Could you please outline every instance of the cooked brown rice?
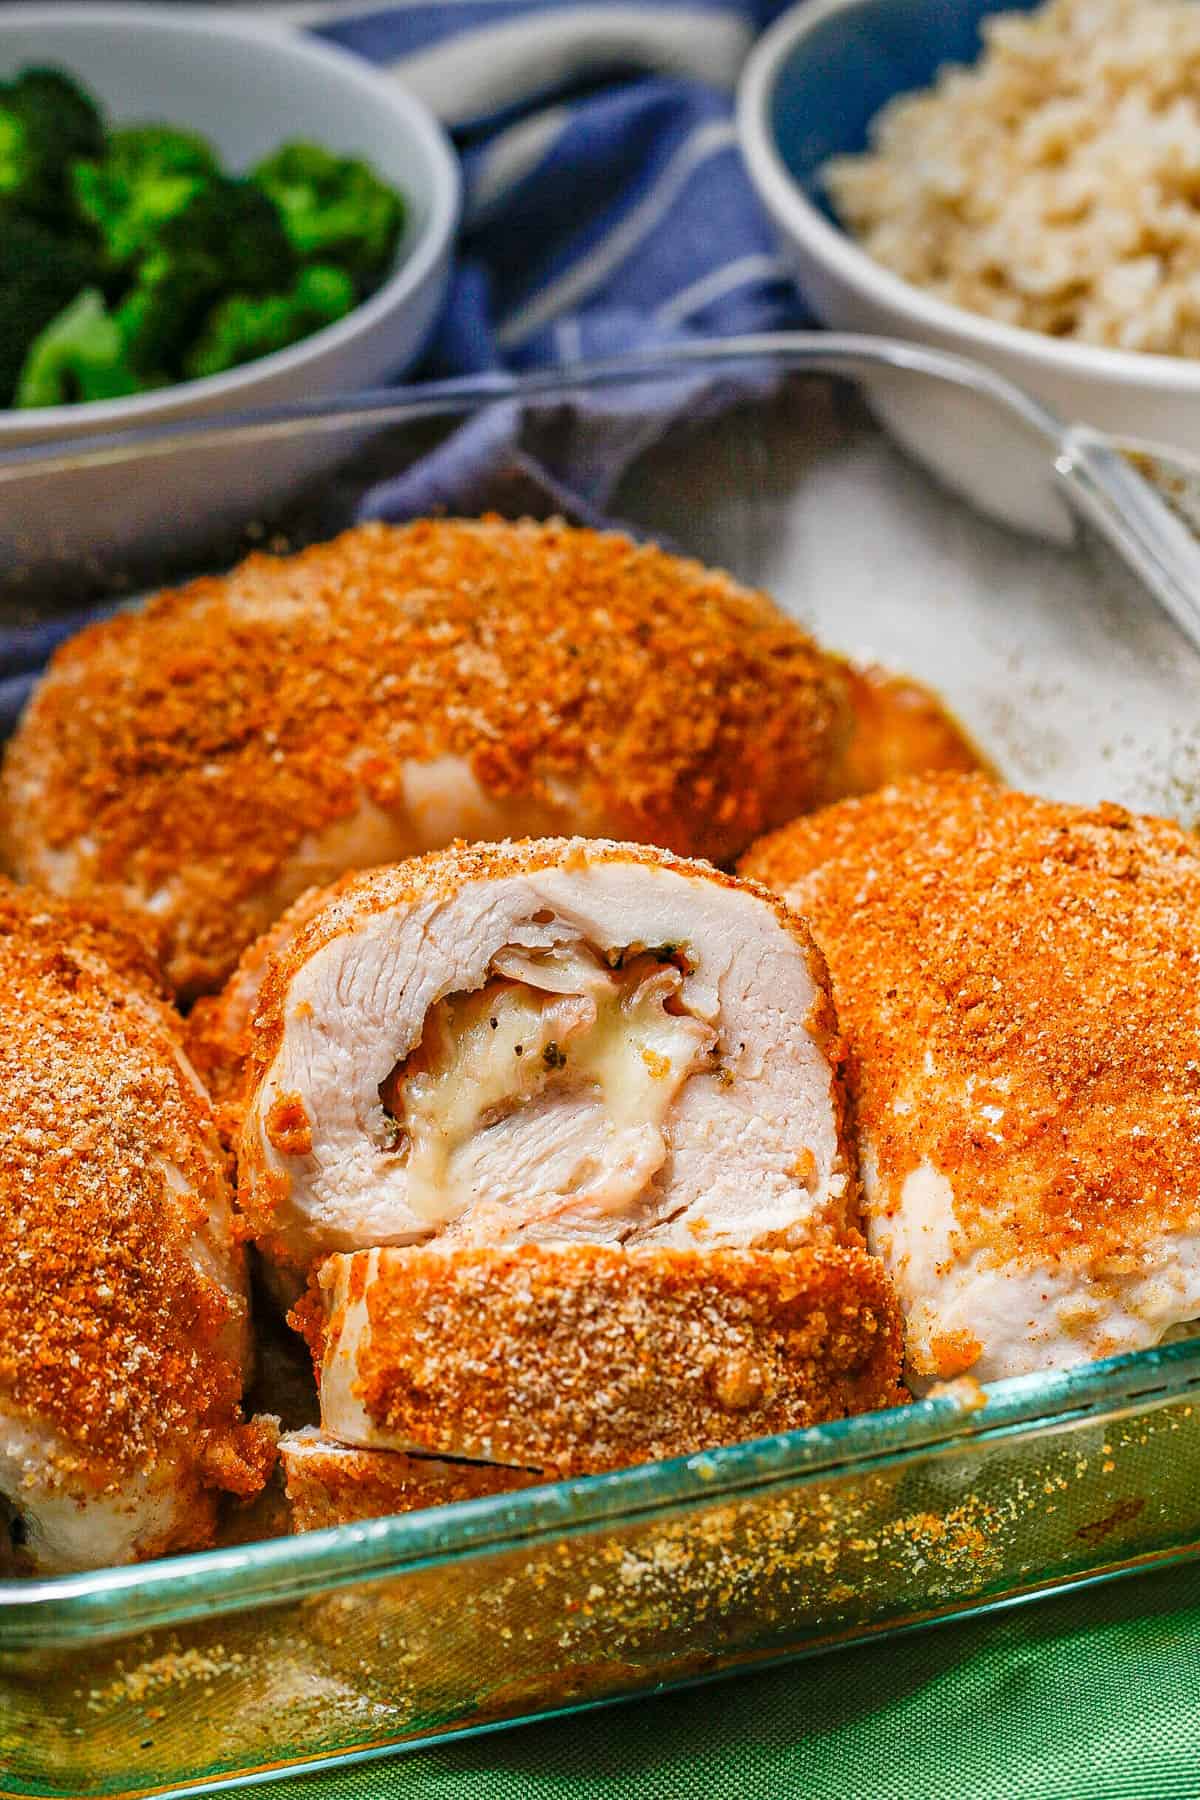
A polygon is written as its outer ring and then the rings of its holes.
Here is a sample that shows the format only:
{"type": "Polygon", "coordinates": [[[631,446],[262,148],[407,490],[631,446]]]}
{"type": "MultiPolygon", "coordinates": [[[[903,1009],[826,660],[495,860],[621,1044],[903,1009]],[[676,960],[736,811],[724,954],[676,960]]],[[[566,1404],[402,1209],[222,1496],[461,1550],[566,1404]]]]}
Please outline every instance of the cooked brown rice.
{"type": "Polygon", "coordinates": [[[1053,0],[1034,14],[998,14],[983,23],[984,51],[974,68],[944,67],[931,89],[895,98],[872,123],[870,151],[831,160],[822,175],[838,215],[878,262],[938,297],[1004,323],[1099,345],[1187,356],[1200,354],[1200,5],[1193,0],[1053,0]]]}

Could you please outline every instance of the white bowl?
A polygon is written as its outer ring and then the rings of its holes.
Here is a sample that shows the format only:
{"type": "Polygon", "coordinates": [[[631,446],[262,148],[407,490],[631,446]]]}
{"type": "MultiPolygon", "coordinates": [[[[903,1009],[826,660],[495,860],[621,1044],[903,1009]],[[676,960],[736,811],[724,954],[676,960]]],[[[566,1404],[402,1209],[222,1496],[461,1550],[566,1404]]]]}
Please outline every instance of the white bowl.
{"type": "Polygon", "coordinates": [[[29,63],[58,66],[79,78],[116,122],[164,121],[195,128],[212,142],[224,167],[240,172],[288,139],[309,139],[336,152],[363,157],[405,196],[408,217],[394,272],[372,296],[342,319],[292,346],[227,372],[121,400],[0,412],[0,452],[14,447],[319,396],[376,382],[407,367],[421,350],[444,297],[459,200],[457,161],[435,117],[395,81],[348,52],[244,14],[204,6],[88,5],[0,8],[0,80],[29,63]]]}
{"type": "MultiPolygon", "coordinates": [[[[756,46],[743,72],[738,101],[739,134],[750,177],[779,231],[805,298],[823,323],[835,329],[880,334],[946,349],[987,364],[1021,386],[1066,421],[1085,423],[1123,438],[1149,440],[1200,455],[1200,362],[1091,347],[996,323],[933,297],[883,268],[831,221],[816,199],[816,170],[830,155],[862,148],[863,112],[873,113],[894,94],[929,81],[941,61],[969,59],[980,16],[1013,8],[1014,0],[965,0],[948,11],[943,0],[806,0],[778,20],[756,46]],[[812,114],[810,123],[792,116],[807,94],[812,114]]],[[[872,401],[895,434],[942,479],[994,515],[1043,535],[1065,535],[1067,517],[1047,495],[1045,480],[1025,475],[1024,447],[1015,439],[996,437],[995,417],[966,395],[914,403],[911,387],[900,396],[877,386],[872,401]]]]}

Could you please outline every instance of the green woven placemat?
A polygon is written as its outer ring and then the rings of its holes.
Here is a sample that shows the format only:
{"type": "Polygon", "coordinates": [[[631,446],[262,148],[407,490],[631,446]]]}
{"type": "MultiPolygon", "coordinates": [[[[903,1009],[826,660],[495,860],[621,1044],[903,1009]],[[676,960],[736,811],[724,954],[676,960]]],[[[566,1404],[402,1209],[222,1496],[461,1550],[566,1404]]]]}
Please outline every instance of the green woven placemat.
{"type": "Polygon", "coordinates": [[[985,1620],[940,1628],[709,1686],[260,1788],[256,1800],[383,1800],[502,1800],[642,1796],[650,1800],[1195,1800],[1200,1793],[1200,1565],[1194,1564],[1027,1606],[985,1620]]]}

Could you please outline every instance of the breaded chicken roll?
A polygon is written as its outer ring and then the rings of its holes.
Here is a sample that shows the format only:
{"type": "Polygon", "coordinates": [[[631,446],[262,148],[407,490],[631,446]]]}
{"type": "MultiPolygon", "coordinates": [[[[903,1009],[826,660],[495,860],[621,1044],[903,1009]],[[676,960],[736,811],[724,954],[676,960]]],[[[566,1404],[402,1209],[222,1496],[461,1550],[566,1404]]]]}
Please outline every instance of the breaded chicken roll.
{"type": "Polygon", "coordinates": [[[799,1250],[685,1249],[663,1244],[524,1243],[511,1248],[453,1248],[443,1240],[430,1246],[333,1256],[320,1269],[323,1318],[306,1302],[320,1381],[322,1424],[327,1434],[366,1447],[474,1458],[557,1474],[587,1474],[812,1425],[899,1401],[900,1319],[882,1264],[859,1249],[824,1246],[799,1250]]]}
{"type": "Polygon", "coordinates": [[[1080,809],[996,789],[974,778],[948,778],[888,790],[796,822],[754,848],[743,867],[805,912],[829,962],[857,1113],[869,1241],[893,1274],[908,1318],[908,1360],[916,1376],[997,1378],[1147,1347],[1200,1314],[1200,846],[1181,828],[1108,806],[1080,809]]]}
{"type": "Polygon", "coordinates": [[[90,627],[57,652],[9,748],[4,777],[8,861],[16,874],[64,894],[120,901],[159,939],[170,984],[185,999],[218,988],[247,946],[304,890],[354,868],[398,860],[451,842],[560,831],[633,838],[721,861],[825,794],[853,723],[843,674],[773,603],[727,576],[619,536],[564,525],[492,520],[365,525],[293,557],[254,556],[224,578],[206,579],[90,627]]]}
{"type": "Polygon", "coordinates": [[[269,962],[259,1000],[239,1157],[239,1201],[264,1254],[302,1276],[328,1253],[445,1240],[461,1245],[556,1240],[745,1248],[857,1242],[857,1197],[844,1140],[836,1028],[821,960],[803,923],[766,891],[650,848],[582,838],[454,848],[343,883],[269,962]]]}
{"type": "Polygon", "coordinates": [[[125,1562],[211,1542],[218,1492],[250,1493],[262,1484],[272,1456],[268,1433],[241,1423],[240,1400],[249,1339],[242,1254],[233,1237],[229,1180],[208,1101],[180,1048],[178,1019],[158,993],[140,951],[114,928],[32,892],[0,885],[0,1505],[6,1540],[0,1562],[45,1573],[125,1562]]]}

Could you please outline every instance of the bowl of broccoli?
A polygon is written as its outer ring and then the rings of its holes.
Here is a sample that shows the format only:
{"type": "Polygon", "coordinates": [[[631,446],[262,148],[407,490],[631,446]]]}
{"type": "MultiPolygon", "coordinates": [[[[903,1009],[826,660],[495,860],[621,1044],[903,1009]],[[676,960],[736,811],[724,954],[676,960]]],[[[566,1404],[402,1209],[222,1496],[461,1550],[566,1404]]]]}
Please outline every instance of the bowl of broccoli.
{"type": "Polygon", "coordinates": [[[92,4],[15,9],[0,14],[0,450],[218,411],[235,411],[371,385],[401,372],[420,352],[445,292],[458,204],[458,169],[443,133],[425,106],[393,79],[332,45],[238,14],[92,4]]]}

